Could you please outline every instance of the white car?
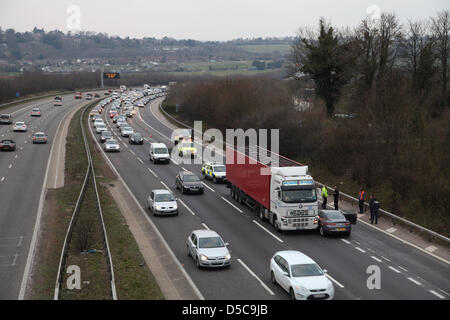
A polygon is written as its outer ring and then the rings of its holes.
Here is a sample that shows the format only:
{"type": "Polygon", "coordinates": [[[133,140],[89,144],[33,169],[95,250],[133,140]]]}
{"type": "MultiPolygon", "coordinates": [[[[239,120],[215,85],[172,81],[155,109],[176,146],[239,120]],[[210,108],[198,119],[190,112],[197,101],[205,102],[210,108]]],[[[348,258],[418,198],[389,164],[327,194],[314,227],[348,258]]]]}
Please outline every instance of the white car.
{"type": "Polygon", "coordinates": [[[177,200],[174,196],[173,193],[166,189],[156,189],[151,191],[151,193],[147,200],[147,204],[150,211],[155,215],[178,215],[178,209],[177,200]]]}
{"type": "Polygon", "coordinates": [[[18,131],[25,132],[27,131],[27,125],[23,122],[15,122],[15,124],[13,126],[13,131],[16,132],[18,131]]]}
{"type": "Polygon", "coordinates": [[[296,300],[321,300],[325,299],[330,300],[334,298],[334,288],[332,282],[324,275],[327,271],[322,269],[310,258],[301,252],[292,250],[276,252],[270,261],[270,269],[271,279],[273,283],[277,283],[290,294],[291,299],[296,300]]]}
{"type": "Polygon", "coordinates": [[[163,143],[151,143],[150,145],[149,152],[149,156],[150,160],[154,163],[159,162],[165,162],[169,163],[170,161],[170,157],[169,152],[167,146],[163,143]]]}
{"type": "Polygon", "coordinates": [[[206,267],[229,267],[231,264],[231,256],[227,248],[228,244],[224,242],[220,236],[215,231],[202,229],[200,230],[193,230],[187,240],[187,254],[192,257],[196,263],[197,268],[206,267]]]}
{"type": "Polygon", "coordinates": [[[95,128],[99,125],[105,125],[104,121],[101,119],[96,119],[93,124],[94,128],[95,128]]]}
{"type": "Polygon", "coordinates": [[[102,131],[106,131],[107,129],[106,125],[104,124],[97,124],[95,128],[96,129],[96,133],[100,134],[102,131]]]}
{"type": "Polygon", "coordinates": [[[124,126],[121,130],[121,136],[123,137],[127,137],[133,134],[134,132],[133,128],[129,126],[124,126]]]}
{"type": "Polygon", "coordinates": [[[118,142],[114,139],[107,139],[104,144],[104,148],[105,152],[112,152],[112,151],[116,152],[120,152],[120,146],[118,142]]]}

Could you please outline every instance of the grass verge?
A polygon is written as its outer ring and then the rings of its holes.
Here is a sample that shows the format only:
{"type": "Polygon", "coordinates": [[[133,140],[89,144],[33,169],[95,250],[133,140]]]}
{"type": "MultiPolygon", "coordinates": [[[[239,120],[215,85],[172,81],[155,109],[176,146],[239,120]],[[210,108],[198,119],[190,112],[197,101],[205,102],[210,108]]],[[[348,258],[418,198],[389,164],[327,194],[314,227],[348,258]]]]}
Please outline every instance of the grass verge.
{"type": "MultiPolygon", "coordinates": [[[[70,123],[66,144],[65,175],[65,187],[58,189],[51,189],[47,192],[41,226],[40,237],[37,248],[35,265],[37,270],[33,272],[31,291],[28,298],[36,300],[44,300],[53,299],[54,289],[61,251],[64,239],[76,201],[78,197],[87,167],[87,161],[79,121],[81,111],[77,111],[70,123]]],[[[127,300],[149,300],[164,299],[160,289],[146,264],[133,236],[113,199],[105,186],[115,182],[115,177],[101,157],[88,131],[87,133],[96,172],[99,195],[103,212],[114,269],[118,299],[127,300]]],[[[72,255],[67,261],[66,267],[72,264],[80,265],[81,271],[82,291],[88,292],[67,292],[64,281],[62,287],[62,298],[67,299],[109,299],[109,280],[105,267],[106,263],[104,253],[99,253],[88,255],[81,255],[75,245],[71,244],[70,251],[72,255]]],[[[88,187],[86,198],[82,207],[82,212],[91,212],[95,205],[93,193],[93,187],[92,182],[88,187]]],[[[103,246],[98,237],[94,236],[91,243],[92,248],[104,250],[103,246]]],[[[89,222],[93,217],[89,215],[79,215],[79,222],[83,221],[78,227],[89,222]]],[[[74,232],[73,241],[76,241],[74,232]]]]}

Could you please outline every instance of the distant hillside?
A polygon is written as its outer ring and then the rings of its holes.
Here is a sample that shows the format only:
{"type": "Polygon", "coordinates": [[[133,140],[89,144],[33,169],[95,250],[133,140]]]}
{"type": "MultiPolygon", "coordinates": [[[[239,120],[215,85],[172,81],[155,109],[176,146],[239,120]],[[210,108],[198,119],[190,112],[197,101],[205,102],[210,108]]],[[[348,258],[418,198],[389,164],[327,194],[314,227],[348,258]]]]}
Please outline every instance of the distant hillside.
{"type": "Polygon", "coordinates": [[[161,62],[175,59],[180,62],[195,61],[208,61],[212,59],[235,60],[247,60],[260,59],[275,60],[282,59],[288,51],[293,39],[289,37],[283,38],[270,38],[240,39],[224,42],[217,42],[211,41],[203,42],[190,39],[184,40],[178,40],[166,37],[159,39],[149,37],[140,39],[113,37],[106,34],[91,32],[82,32],[75,34],[65,34],[58,30],[46,32],[42,29],[35,28],[30,32],[17,32],[13,29],[4,30],[0,29],[0,62],[9,63],[26,60],[32,61],[52,59],[110,58],[115,59],[134,59],[140,57],[149,57],[161,62]]]}

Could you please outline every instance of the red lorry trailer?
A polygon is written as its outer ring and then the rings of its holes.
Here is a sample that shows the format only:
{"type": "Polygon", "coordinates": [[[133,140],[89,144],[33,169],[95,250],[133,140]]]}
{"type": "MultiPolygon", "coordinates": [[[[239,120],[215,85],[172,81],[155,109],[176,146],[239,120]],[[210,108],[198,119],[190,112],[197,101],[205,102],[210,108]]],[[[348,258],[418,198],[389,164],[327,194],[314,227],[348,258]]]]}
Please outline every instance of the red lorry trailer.
{"type": "Polygon", "coordinates": [[[267,166],[261,162],[255,150],[249,152],[248,147],[244,153],[227,146],[226,151],[226,175],[232,198],[240,203],[245,204],[257,212],[262,220],[268,220],[278,230],[294,230],[317,229],[318,204],[314,180],[309,174],[307,167],[287,158],[279,156],[279,162],[277,167],[267,166]],[[238,157],[243,160],[238,162],[238,157]],[[267,174],[262,174],[263,170],[267,174]]]}

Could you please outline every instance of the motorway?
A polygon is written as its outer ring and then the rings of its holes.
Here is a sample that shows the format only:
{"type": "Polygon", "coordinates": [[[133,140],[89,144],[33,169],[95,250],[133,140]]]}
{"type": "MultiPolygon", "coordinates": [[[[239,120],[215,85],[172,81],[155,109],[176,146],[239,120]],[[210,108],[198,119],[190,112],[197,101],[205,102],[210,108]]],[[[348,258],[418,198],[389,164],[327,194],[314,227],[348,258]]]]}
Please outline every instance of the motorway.
{"type": "Polygon", "coordinates": [[[75,107],[85,104],[85,100],[74,100],[72,95],[64,95],[63,100],[63,106],[55,107],[53,97],[18,105],[0,110],[0,113],[11,113],[14,121],[24,121],[28,126],[28,132],[12,132],[12,125],[0,125],[0,139],[11,138],[16,142],[17,150],[13,152],[0,152],[0,287],[0,299],[18,299],[34,231],[36,220],[39,216],[41,196],[44,194],[43,187],[45,181],[48,161],[54,139],[61,121],[75,107]],[[43,130],[48,136],[48,144],[32,144],[32,133],[43,130]],[[41,107],[41,117],[30,117],[30,111],[32,107],[41,107]]]}
{"type": "Polygon", "coordinates": [[[161,99],[157,99],[146,105],[132,118],[127,121],[135,130],[140,132],[147,138],[143,145],[128,145],[128,138],[121,138],[115,126],[107,116],[108,106],[103,114],[105,121],[121,143],[121,152],[106,155],[130,189],[139,203],[159,230],[182,265],[202,294],[207,299],[289,299],[288,294],[277,285],[270,283],[269,260],[276,251],[291,249],[301,251],[313,258],[323,269],[327,269],[329,278],[333,281],[335,289],[335,299],[450,299],[450,269],[448,264],[433,257],[383,233],[360,223],[354,226],[350,238],[331,237],[323,238],[316,232],[300,232],[278,233],[266,222],[260,221],[256,214],[246,207],[234,201],[225,185],[204,181],[206,187],[204,195],[183,195],[175,189],[175,175],[182,170],[191,170],[201,177],[201,166],[193,164],[154,164],[149,161],[148,152],[149,142],[164,142],[169,148],[173,146],[170,139],[173,128],[164,121],[158,120],[157,109],[161,99]],[[232,257],[232,265],[230,269],[198,270],[186,251],[186,240],[192,230],[209,228],[218,232],[229,245],[232,257]],[[152,217],[146,205],[146,200],[152,189],[169,188],[179,200],[180,214],[176,217],[152,217]],[[369,289],[367,285],[369,275],[367,268],[374,265],[378,266],[381,273],[381,289],[369,289]]]}

